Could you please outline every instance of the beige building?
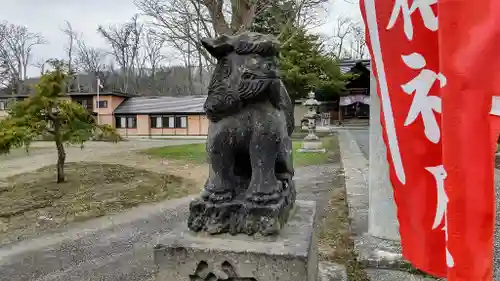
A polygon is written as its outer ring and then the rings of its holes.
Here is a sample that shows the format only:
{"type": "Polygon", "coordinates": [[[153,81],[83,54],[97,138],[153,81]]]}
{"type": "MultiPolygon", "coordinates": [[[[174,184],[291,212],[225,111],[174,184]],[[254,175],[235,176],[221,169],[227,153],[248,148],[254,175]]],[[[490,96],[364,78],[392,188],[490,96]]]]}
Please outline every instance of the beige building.
{"type": "MultiPolygon", "coordinates": [[[[204,113],[203,107],[206,97],[173,97],[159,96],[143,97],[133,96],[121,93],[111,92],[105,92],[100,94],[98,98],[96,93],[80,93],[69,93],[67,98],[79,103],[93,113],[100,124],[107,124],[117,129],[118,132],[125,137],[139,136],[144,137],[167,136],[206,136],[208,132],[208,128],[209,122],[204,113]]],[[[0,118],[7,116],[7,102],[12,96],[0,96],[0,118]]],[[[30,95],[18,95],[14,99],[24,99],[30,95]]]]}
{"type": "MultiPolygon", "coordinates": [[[[119,105],[112,113],[113,119],[104,119],[107,115],[99,116],[103,123],[112,125],[124,136],[146,136],[150,137],[161,136],[206,136],[208,132],[208,128],[209,122],[204,113],[203,107],[206,97],[171,97],[160,96],[156,97],[137,97],[129,98],[119,105]]],[[[102,113],[110,114],[111,111],[105,112],[102,113]]]]}

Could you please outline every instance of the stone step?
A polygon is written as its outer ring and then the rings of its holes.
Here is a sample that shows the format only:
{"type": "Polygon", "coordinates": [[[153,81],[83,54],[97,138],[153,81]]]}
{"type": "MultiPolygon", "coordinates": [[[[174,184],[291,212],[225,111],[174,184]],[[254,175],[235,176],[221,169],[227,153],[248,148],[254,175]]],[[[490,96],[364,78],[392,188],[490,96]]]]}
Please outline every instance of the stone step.
{"type": "Polygon", "coordinates": [[[347,277],[346,270],[345,266],[339,264],[328,262],[320,262],[318,265],[318,281],[348,281],[347,277]]]}

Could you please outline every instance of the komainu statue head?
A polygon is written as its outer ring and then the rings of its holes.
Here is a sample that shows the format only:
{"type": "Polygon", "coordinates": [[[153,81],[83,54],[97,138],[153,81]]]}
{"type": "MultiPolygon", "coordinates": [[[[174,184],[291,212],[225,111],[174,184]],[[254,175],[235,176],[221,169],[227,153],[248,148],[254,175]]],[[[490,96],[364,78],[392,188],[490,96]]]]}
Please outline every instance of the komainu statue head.
{"type": "Polygon", "coordinates": [[[267,100],[277,107],[280,107],[282,96],[281,91],[285,91],[286,98],[290,99],[280,80],[277,57],[279,52],[279,43],[275,37],[258,33],[248,32],[233,36],[223,35],[215,39],[209,38],[202,39],[202,45],[218,61],[208,89],[208,97],[204,107],[207,115],[213,122],[237,112],[247,104],[267,100]]]}

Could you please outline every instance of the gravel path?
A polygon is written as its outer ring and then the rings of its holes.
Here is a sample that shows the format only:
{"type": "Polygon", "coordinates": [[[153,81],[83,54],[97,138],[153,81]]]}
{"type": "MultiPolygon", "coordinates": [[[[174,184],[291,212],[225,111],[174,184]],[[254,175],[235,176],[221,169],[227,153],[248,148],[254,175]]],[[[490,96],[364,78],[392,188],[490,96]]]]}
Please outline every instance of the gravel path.
{"type": "MultiPolygon", "coordinates": [[[[133,280],[144,280],[151,277],[155,270],[152,254],[152,247],[156,242],[161,234],[167,232],[180,223],[185,223],[187,202],[193,197],[166,201],[158,204],[141,206],[115,216],[100,218],[80,225],[63,233],[35,239],[8,246],[0,247],[0,281],[26,281],[30,280],[43,281],[54,280],[63,281],[83,281],[98,280],[102,281],[133,280]]],[[[299,200],[316,200],[320,217],[328,202],[329,195],[333,188],[337,187],[337,171],[341,168],[339,163],[326,165],[297,168],[295,177],[299,200]]]]}
{"type": "Polygon", "coordinates": [[[367,129],[363,129],[361,130],[349,130],[351,134],[354,138],[364,156],[368,159],[369,157],[369,130],[367,129]]]}

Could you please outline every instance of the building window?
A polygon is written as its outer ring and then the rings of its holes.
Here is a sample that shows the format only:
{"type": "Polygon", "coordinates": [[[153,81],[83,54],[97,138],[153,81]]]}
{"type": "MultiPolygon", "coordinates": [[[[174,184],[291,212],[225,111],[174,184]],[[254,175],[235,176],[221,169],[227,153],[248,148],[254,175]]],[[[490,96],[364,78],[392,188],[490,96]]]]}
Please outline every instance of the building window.
{"type": "Polygon", "coordinates": [[[163,121],[161,116],[152,116],[150,117],[151,121],[151,128],[163,128],[163,124],[162,120],[163,121]]]}
{"type": "Polygon", "coordinates": [[[2,111],[6,109],[6,102],[4,101],[0,101],[0,110],[2,110],[2,111]]]}
{"type": "Polygon", "coordinates": [[[185,116],[176,116],[175,119],[175,128],[186,128],[187,126],[187,117],[185,116]]]}
{"type": "Polygon", "coordinates": [[[130,129],[137,128],[137,120],[136,116],[120,116],[115,118],[116,128],[120,128],[124,129],[126,128],[130,129]]]}
{"type": "Polygon", "coordinates": [[[176,127],[174,125],[174,118],[171,116],[163,116],[162,118],[163,124],[163,128],[172,128],[176,127]]]}
{"type": "Polygon", "coordinates": [[[127,128],[127,118],[125,117],[120,117],[120,128],[127,128]]]}
{"type": "Polygon", "coordinates": [[[187,117],[185,116],[151,116],[151,128],[187,128],[187,117]]]}
{"type": "Polygon", "coordinates": [[[108,101],[106,100],[102,100],[104,101],[96,101],[96,108],[108,108],[108,101]]]}
{"type": "Polygon", "coordinates": [[[137,125],[137,121],[135,117],[128,117],[127,120],[127,128],[134,128],[138,127],[135,125],[137,125]]]}

